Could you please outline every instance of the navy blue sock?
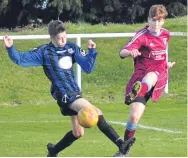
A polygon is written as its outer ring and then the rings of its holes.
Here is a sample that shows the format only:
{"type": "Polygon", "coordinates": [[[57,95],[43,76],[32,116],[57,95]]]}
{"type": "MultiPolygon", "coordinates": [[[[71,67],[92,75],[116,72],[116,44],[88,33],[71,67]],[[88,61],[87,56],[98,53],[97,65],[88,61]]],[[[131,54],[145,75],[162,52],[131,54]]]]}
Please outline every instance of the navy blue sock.
{"type": "Polygon", "coordinates": [[[99,115],[99,120],[97,124],[97,125],[100,130],[101,131],[115,144],[119,147],[120,147],[123,142],[124,142],[117,133],[112,126],[109,125],[105,120],[103,116],[104,115],[99,115]]]}
{"type": "Polygon", "coordinates": [[[72,130],[68,132],[55,146],[56,154],[58,153],[69,146],[75,141],[78,139],[78,138],[73,135],[72,130]]]}

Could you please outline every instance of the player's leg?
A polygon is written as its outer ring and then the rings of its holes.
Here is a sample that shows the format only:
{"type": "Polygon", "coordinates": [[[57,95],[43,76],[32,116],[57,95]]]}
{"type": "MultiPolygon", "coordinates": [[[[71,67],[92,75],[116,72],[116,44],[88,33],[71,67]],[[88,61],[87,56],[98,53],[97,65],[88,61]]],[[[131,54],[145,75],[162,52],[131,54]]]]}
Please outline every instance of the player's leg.
{"type": "Polygon", "coordinates": [[[75,141],[84,135],[84,128],[78,123],[77,116],[71,116],[72,128],[72,130],[66,133],[64,137],[56,144],[54,145],[52,144],[49,146],[53,147],[53,155],[56,155],[61,151],[68,147],[75,141]]]}
{"type": "Polygon", "coordinates": [[[128,140],[129,138],[133,137],[136,131],[136,129],[137,125],[143,114],[145,109],[145,105],[143,103],[139,102],[134,102],[130,104],[130,111],[128,119],[126,126],[125,134],[124,135],[124,140],[128,140]]]}
{"type": "MultiPolygon", "coordinates": [[[[137,125],[139,122],[144,112],[145,108],[145,106],[147,102],[151,96],[153,91],[153,89],[149,89],[149,93],[148,90],[145,94],[139,95],[134,99],[130,105],[130,110],[129,117],[127,122],[125,131],[124,135],[124,139],[125,141],[131,138],[133,138],[136,131],[137,125]]],[[[125,155],[125,156],[129,156],[128,155],[130,151],[131,146],[129,146],[129,147],[126,154],[125,155]]],[[[144,77],[147,78],[147,76],[144,77]]],[[[155,84],[154,82],[153,84],[155,84]]]]}
{"type": "Polygon", "coordinates": [[[72,132],[75,137],[78,138],[82,137],[84,134],[84,129],[78,122],[77,116],[73,116],[71,117],[72,127],[72,132]]]}
{"type": "Polygon", "coordinates": [[[73,102],[70,106],[70,108],[78,112],[80,110],[85,107],[92,107],[96,109],[98,113],[99,117],[99,119],[97,125],[101,132],[105,134],[113,143],[117,145],[117,146],[123,154],[124,152],[125,154],[128,144],[130,144],[134,143],[134,139],[131,138],[131,139],[126,142],[123,141],[114,129],[114,128],[107,123],[100,109],[99,109],[94,106],[89,102],[83,98],[80,98],[73,102]]]}
{"type": "MultiPolygon", "coordinates": [[[[145,105],[142,103],[138,102],[134,102],[130,104],[130,110],[129,117],[127,122],[125,131],[124,138],[125,141],[129,140],[134,137],[134,136],[136,129],[138,123],[141,117],[144,112],[145,108],[145,105]]],[[[118,151],[114,156],[117,157],[128,156],[128,155],[130,151],[130,147],[131,149],[132,144],[129,144],[125,154],[122,155],[122,153],[118,151]]]]}
{"type": "MultiPolygon", "coordinates": [[[[136,129],[137,125],[141,118],[143,114],[145,109],[145,105],[143,103],[139,102],[133,102],[130,106],[130,110],[129,117],[127,122],[125,131],[124,135],[124,139],[125,141],[131,139],[129,138],[133,138],[136,131],[136,129]]],[[[130,144],[126,152],[125,156],[128,156],[130,152],[131,146],[130,144]]]]}
{"type": "Polygon", "coordinates": [[[154,87],[155,86],[158,79],[157,72],[150,72],[146,74],[144,78],[143,78],[141,82],[139,81],[135,82],[130,93],[127,95],[126,95],[125,99],[125,103],[129,105],[136,97],[141,97],[145,96],[146,93],[152,89],[152,87],[154,87]]]}
{"type": "MultiPolygon", "coordinates": [[[[69,108],[70,102],[69,98],[68,98],[65,103],[62,98],[58,98],[57,102],[60,108],[62,115],[67,116],[71,116],[72,126],[72,130],[66,133],[62,139],[56,144],[48,143],[47,147],[48,153],[47,157],[56,157],[58,153],[64,149],[69,146],[76,140],[84,134],[84,130],[83,127],[80,126],[77,120],[77,112],[72,110],[69,108]]],[[[75,100],[79,98],[73,97],[73,100],[75,100]]]]}

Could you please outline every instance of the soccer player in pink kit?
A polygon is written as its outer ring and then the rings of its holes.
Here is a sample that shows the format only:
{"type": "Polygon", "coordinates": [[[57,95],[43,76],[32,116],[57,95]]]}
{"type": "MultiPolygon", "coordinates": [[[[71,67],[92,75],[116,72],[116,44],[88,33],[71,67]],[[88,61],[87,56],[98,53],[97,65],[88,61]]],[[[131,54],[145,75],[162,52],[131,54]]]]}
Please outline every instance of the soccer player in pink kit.
{"type": "MultiPolygon", "coordinates": [[[[145,109],[145,106],[150,97],[151,97],[154,102],[157,102],[167,83],[168,77],[168,69],[174,66],[176,62],[167,62],[167,55],[168,41],[170,36],[170,32],[162,27],[164,23],[166,17],[168,13],[167,14],[166,8],[162,5],[153,5],[149,11],[148,22],[148,26],[147,26],[136,33],[134,37],[130,40],[120,52],[120,57],[123,59],[129,56],[132,56],[134,61],[134,72],[127,85],[126,84],[125,104],[130,105],[130,112],[125,131],[124,138],[126,140],[134,136],[136,129],[138,123],[145,109]]],[[[128,156],[130,150],[130,146],[125,155],[120,154],[122,153],[117,152],[115,156],[124,156],[128,156]]]]}

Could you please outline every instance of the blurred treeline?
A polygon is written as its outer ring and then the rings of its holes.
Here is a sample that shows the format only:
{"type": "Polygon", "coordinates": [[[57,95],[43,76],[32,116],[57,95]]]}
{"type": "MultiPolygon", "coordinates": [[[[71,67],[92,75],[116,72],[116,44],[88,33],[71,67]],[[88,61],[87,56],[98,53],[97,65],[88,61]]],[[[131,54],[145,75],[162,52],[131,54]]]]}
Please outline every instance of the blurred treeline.
{"type": "Polygon", "coordinates": [[[187,0],[0,0],[0,28],[9,28],[22,27],[29,24],[35,24],[39,25],[41,24],[45,24],[52,20],[59,19],[65,22],[69,21],[75,23],[80,21],[87,22],[93,24],[103,23],[105,25],[109,23],[138,23],[147,21],[148,11],[152,4],[162,4],[166,7],[169,14],[168,18],[183,16],[187,14],[187,0]]]}

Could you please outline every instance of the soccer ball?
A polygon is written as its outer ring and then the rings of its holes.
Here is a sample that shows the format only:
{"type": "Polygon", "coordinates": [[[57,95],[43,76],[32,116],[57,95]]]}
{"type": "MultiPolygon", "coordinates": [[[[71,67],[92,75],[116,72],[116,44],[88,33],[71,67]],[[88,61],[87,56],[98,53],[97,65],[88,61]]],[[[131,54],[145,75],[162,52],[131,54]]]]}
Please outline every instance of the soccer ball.
{"type": "Polygon", "coordinates": [[[98,120],[98,114],[96,110],[96,109],[89,107],[85,107],[87,108],[84,108],[79,111],[77,117],[78,115],[78,121],[81,126],[85,128],[89,128],[95,126],[97,124],[98,120]]]}

